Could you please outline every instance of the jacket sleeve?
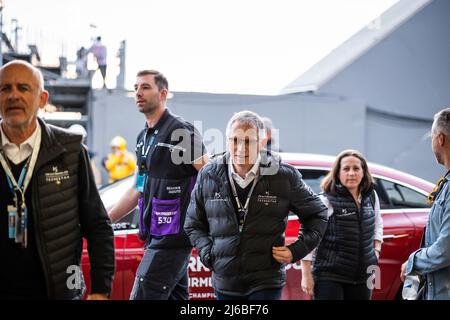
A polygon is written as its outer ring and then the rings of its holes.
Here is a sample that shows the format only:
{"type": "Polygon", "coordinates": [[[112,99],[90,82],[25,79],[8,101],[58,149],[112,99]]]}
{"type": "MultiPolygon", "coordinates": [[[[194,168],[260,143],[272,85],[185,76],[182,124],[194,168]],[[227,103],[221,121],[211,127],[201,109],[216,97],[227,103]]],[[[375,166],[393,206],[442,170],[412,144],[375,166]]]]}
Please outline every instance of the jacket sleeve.
{"type": "Polygon", "coordinates": [[[189,237],[191,244],[195,247],[202,262],[206,267],[211,269],[210,253],[212,245],[212,241],[209,232],[209,222],[208,222],[203,200],[202,190],[203,176],[203,170],[201,170],[198,175],[196,184],[191,194],[191,199],[187,210],[184,228],[186,233],[189,237]]]}
{"type": "Polygon", "coordinates": [[[383,243],[383,219],[381,214],[380,201],[376,191],[374,191],[375,197],[374,211],[375,213],[375,234],[374,239],[383,243]]]}
{"type": "Polygon", "coordinates": [[[297,215],[301,224],[297,240],[288,246],[292,253],[293,257],[293,262],[300,260],[313,250],[320,242],[327,228],[328,217],[327,208],[324,203],[320,200],[319,196],[312,191],[303,181],[301,175],[296,168],[292,168],[292,173],[290,176],[291,189],[289,193],[290,210],[297,215]]]}
{"type": "MultiPolygon", "coordinates": [[[[319,197],[324,204],[327,208],[327,217],[329,220],[329,217],[333,214],[334,210],[332,206],[327,197],[322,194],[320,194],[319,197]]],[[[304,261],[312,261],[315,259],[313,259],[316,253],[317,249],[317,247],[316,247],[309,253],[304,257],[301,259],[304,261]]]]}
{"type": "Polygon", "coordinates": [[[78,182],[79,198],[79,210],[80,224],[82,235],[87,241],[87,247],[89,255],[91,283],[91,293],[100,293],[109,294],[111,290],[115,267],[114,235],[110,220],[104,207],[96,186],[86,149],[83,147],[80,153],[79,166],[79,178],[78,182]]]}

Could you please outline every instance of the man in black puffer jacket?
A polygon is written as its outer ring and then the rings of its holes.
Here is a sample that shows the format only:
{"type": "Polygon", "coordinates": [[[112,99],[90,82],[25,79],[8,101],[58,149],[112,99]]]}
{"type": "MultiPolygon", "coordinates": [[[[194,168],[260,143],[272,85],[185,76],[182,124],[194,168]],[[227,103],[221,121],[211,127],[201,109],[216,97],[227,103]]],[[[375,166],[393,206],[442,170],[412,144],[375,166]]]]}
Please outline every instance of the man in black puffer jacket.
{"type": "Polygon", "coordinates": [[[38,109],[45,107],[48,97],[48,92],[44,90],[41,72],[26,61],[13,61],[0,68],[0,114],[2,118],[0,125],[0,250],[3,257],[0,267],[0,299],[81,299],[86,291],[80,266],[84,237],[87,241],[90,262],[91,292],[87,299],[107,299],[110,293],[114,271],[114,239],[111,225],[95,184],[86,149],[81,144],[82,137],[50,125],[37,118],[38,109]]]}
{"type": "Polygon", "coordinates": [[[217,297],[222,300],[235,299],[266,300],[279,299],[286,280],[284,264],[298,261],[318,245],[325,231],[327,224],[327,209],[318,196],[304,183],[298,170],[288,164],[282,164],[279,156],[263,150],[264,140],[264,126],[259,116],[251,111],[242,111],[231,118],[227,127],[227,133],[229,152],[215,159],[201,170],[197,179],[197,183],[192,193],[185,223],[185,229],[203,264],[213,271],[212,278],[217,297]],[[302,225],[297,241],[285,246],[284,234],[287,224],[290,210],[297,215],[302,225]]]}

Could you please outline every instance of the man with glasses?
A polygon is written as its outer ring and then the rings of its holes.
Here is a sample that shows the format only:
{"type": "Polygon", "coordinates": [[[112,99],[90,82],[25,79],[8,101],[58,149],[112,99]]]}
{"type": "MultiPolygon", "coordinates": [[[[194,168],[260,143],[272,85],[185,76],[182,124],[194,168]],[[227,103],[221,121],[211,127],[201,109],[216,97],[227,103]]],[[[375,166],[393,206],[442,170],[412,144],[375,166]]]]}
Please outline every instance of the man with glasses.
{"type": "Polygon", "coordinates": [[[450,179],[450,108],[447,108],[435,114],[431,132],[432,136],[432,150],[438,163],[442,165],[446,168],[447,172],[444,177],[440,179],[437,185],[428,198],[433,205],[430,212],[428,222],[426,226],[424,240],[422,244],[422,248],[412,253],[407,261],[401,266],[401,278],[403,282],[406,276],[413,275],[423,276],[425,280],[424,297],[427,300],[450,300],[450,184],[448,183],[450,179]]]}
{"type": "Polygon", "coordinates": [[[317,195],[304,183],[298,170],[289,165],[281,163],[279,156],[264,149],[265,141],[264,124],[258,115],[249,111],[243,111],[234,115],[228,123],[226,133],[228,141],[228,151],[215,159],[200,172],[192,194],[184,227],[203,264],[212,270],[213,287],[219,300],[279,300],[286,280],[284,264],[295,262],[302,258],[318,245],[325,231],[327,224],[327,209],[317,195]],[[284,235],[290,210],[298,216],[302,226],[297,240],[286,246],[284,235]]]}

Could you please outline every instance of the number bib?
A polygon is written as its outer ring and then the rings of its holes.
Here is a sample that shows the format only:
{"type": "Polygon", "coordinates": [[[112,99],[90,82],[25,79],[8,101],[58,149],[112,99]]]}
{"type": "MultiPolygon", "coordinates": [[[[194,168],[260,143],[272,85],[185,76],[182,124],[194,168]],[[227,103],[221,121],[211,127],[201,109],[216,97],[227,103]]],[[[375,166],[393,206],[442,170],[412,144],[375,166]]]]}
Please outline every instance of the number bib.
{"type": "Polygon", "coordinates": [[[151,223],[150,234],[153,236],[163,236],[177,234],[180,232],[181,204],[181,198],[166,200],[158,199],[154,197],[152,200],[152,210],[151,223]]]}

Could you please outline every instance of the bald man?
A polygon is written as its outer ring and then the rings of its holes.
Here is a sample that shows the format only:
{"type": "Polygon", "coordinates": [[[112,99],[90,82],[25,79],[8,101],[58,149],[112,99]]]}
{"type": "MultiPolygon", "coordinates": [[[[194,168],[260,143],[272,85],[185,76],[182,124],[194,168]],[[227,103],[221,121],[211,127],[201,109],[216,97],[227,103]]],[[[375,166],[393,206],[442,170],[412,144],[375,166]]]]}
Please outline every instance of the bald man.
{"type": "Polygon", "coordinates": [[[87,153],[81,142],[82,137],[48,124],[37,117],[38,110],[46,105],[49,95],[44,88],[42,75],[39,70],[27,62],[15,60],[0,68],[0,174],[0,251],[2,258],[0,265],[0,299],[81,299],[86,291],[80,266],[83,242],[83,238],[87,240],[91,269],[91,292],[88,299],[107,299],[110,293],[114,270],[114,239],[110,221],[103,206],[95,184],[87,153]]]}

